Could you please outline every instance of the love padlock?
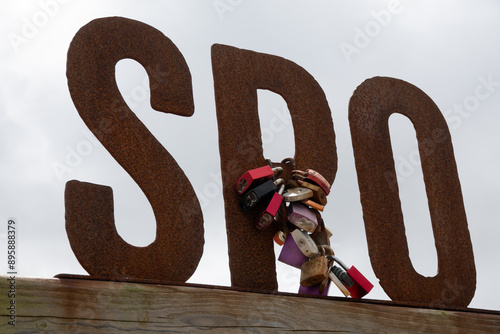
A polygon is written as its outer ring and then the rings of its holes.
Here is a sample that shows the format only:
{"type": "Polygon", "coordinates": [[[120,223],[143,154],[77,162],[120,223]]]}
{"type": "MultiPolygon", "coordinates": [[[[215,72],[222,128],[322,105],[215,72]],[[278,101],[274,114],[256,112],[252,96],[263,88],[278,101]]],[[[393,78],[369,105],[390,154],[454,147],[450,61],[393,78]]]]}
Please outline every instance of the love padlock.
{"type": "Polygon", "coordinates": [[[273,221],[279,210],[283,202],[283,198],[282,194],[286,186],[283,184],[278,192],[274,193],[269,203],[266,208],[259,216],[255,224],[256,228],[262,231],[268,228],[273,221]]]}
{"type": "Polygon", "coordinates": [[[299,289],[298,293],[301,294],[310,295],[327,296],[329,291],[331,281],[328,278],[327,280],[315,285],[306,287],[301,285],[299,285],[299,289]]]}
{"type": "Polygon", "coordinates": [[[290,234],[298,247],[305,256],[309,258],[313,258],[322,255],[320,250],[315,243],[308,233],[299,229],[294,229],[290,234]]]}
{"type": "Polygon", "coordinates": [[[243,194],[243,193],[251,188],[251,186],[254,186],[259,183],[272,179],[275,175],[279,175],[283,169],[280,167],[272,168],[269,166],[265,166],[250,170],[244,173],[238,180],[235,185],[236,190],[239,195],[243,194]]]}
{"type": "Polygon", "coordinates": [[[311,199],[315,202],[321,204],[319,205],[325,206],[327,203],[327,196],[324,190],[319,186],[303,180],[297,180],[296,182],[302,187],[307,188],[313,191],[313,195],[311,199]]]}
{"type": "Polygon", "coordinates": [[[287,214],[288,220],[297,227],[302,229],[310,233],[313,233],[318,225],[317,218],[315,212],[310,209],[306,206],[296,202],[292,202],[287,208],[287,214]]]}
{"type": "Polygon", "coordinates": [[[296,242],[293,237],[292,233],[288,233],[288,234],[284,242],[283,247],[279,256],[278,261],[279,261],[292,266],[300,269],[301,267],[308,259],[304,254],[298,247],[296,242]]]}
{"type": "Polygon", "coordinates": [[[306,181],[307,182],[311,182],[321,187],[324,191],[327,196],[330,192],[331,185],[330,184],[322,175],[314,170],[310,169],[306,169],[306,171],[297,170],[293,170],[292,173],[292,178],[298,180],[306,181]]]}
{"type": "Polygon", "coordinates": [[[345,287],[350,288],[354,285],[354,282],[344,269],[341,268],[334,265],[331,268],[331,272],[334,276],[338,278],[339,280],[345,287]]]}
{"type": "Polygon", "coordinates": [[[326,249],[329,248],[331,251],[325,255],[335,255],[332,250],[330,246],[330,239],[332,235],[330,231],[326,226],[319,212],[315,211],[314,212],[318,223],[317,227],[311,235],[311,237],[314,241],[318,247],[322,247],[326,249]]]}
{"type": "Polygon", "coordinates": [[[328,278],[329,260],[326,256],[319,256],[305,262],[301,267],[300,285],[307,287],[313,286],[319,284],[323,281],[328,278]]]}
{"type": "Polygon", "coordinates": [[[356,298],[361,298],[371,291],[373,286],[353,265],[348,269],[346,265],[336,256],[326,256],[331,259],[332,259],[340,265],[344,271],[343,272],[347,274],[348,278],[342,276],[342,271],[336,270],[334,271],[332,266],[332,273],[343,283],[346,288],[350,293],[351,297],[356,298]],[[351,282],[347,279],[350,278],[352,282],[352,286],[348,286],[351,282]]]}
{"type": "Polygon", "coordinates": [[[329,278],[339,289],[344,295],[346,297],[350,296],[351,293],[350,292],[346,287],[343,282],[342,283],[338,277],[337,277],[333,271],[332,272],[333,266],[332,268],[329,272],[329,278]]]}
{"type": "Polygon", "coordinates": [[[243,211],[247,211],[262,201],[270,198],[277,190],[278,185],[279,185],[285,181],[283,179],[279,179],[275,181],[269,180],[250,190],[246,193],[245,193],[240,201],[240,205],[243,211]]]}
{"type": "Polygon", "coordinates": [[[313,194],[312,190],[305,188],[301,187],[298,187],[294,188],[289,188],[283,195],[284,198],[286,202],[292,202],[305,200],[313,196],[313,194]]]}

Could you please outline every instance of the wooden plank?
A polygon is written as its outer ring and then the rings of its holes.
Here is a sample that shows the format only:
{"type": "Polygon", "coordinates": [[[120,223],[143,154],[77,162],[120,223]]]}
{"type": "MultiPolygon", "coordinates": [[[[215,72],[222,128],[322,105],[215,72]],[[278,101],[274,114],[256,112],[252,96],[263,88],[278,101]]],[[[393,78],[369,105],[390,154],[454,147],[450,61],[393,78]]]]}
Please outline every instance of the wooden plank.
{"type": "Polygon", "coordinates": [[[217,333],[241,333],[245,332],[262,333],[344,332],[409,333],[500,333],[500,312],[439,310],[392,305],[388,303],[362,302],[341,298],[310,298],[291,295],[244,292],[210,287],[145,284],[78,279],[50,279],[16,278],[16,327],[8,325],[9,282],[4,275],[0,280],[0,317],[2,333],[30,333],[42,331],[52,333],[80,332],[85,333],[153,333],[157,332],[184,333],[212,332],[217,333]]]}

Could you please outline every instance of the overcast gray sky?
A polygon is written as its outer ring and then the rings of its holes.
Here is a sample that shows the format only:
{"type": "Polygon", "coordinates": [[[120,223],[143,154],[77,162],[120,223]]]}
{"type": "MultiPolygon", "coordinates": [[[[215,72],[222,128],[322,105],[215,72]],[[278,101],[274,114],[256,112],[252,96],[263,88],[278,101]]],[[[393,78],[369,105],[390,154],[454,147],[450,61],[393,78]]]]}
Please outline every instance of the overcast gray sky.
{"type": "MultiPolygon", "coordinates": [[[[155,223],[151,207],[138,187],[90,133],[74,108],[68,91],[65,73],[67,49],[77,30],[94,18],[120,16],[142,21],[160,30],[175,43],[187,61],[193,80],[195,112],[189,119],[156,112],[149,105],[148,79],[144,69],[134,61],[124,60],[117,65],[117,80],[122,93],[132,109],[177,161],[193,184],[203,209],[205,232],[204,256],[190,282],[219,285],[230,285],[221,183],[210,46],[218,43],[280,56],[296,62],[314,76],[325,92],[332,112],[338,150],[339,169],[323,217],[333,232],[332,242],[336,254],[350,265],[354,265],[376,286],[366,298],[387,299],[370,266],[348,123],[348,102],[355,88],[366,79],[376,76],[387,76],[402,79],[416,85],[430,96],[445,115],[452,137],[474,251],[478,277],[476,294],[469,307],[500,310],[500,289],[497,283],[500,228],[497,209],[500,205],[499,149],[500,91],[500,2],[491,0],[467,1],[350,1],[178,0],[145,2],[133,1],[113,1],[42,0],[38,1],[3,1],[0,24],[0,154],[0,211],[1,215],[0,240],[5,249],[7,220],[12,217],[18,224],[19,276],[52,277],[59,273],[85,274],[72,252],[64,228],[64,188],[66,182],[73,179],[111,186],[114,192],[116,225],[120,235],[131,244],[143,247],[154,240],[155,223]]],[[[415,133],[410,122],[399,114],[389,120],[411,259],[417,271],[426,276],[436,275],[437,261],[421,170],[415,159],[416,145],[415,133]]],[[[291,123],[284,99],[270,92],[259,92],[259,107],[265,154],[277,162],[294,154],[291,123]]],[[[299,270],[278,263],[279,290],[296,293],[299,285],[299,270]]],[[[0,252],[2,274],[6,274],[6,250],[0,252]]],[[[333,285],[329,295],[342,296],[333,285]]]]}

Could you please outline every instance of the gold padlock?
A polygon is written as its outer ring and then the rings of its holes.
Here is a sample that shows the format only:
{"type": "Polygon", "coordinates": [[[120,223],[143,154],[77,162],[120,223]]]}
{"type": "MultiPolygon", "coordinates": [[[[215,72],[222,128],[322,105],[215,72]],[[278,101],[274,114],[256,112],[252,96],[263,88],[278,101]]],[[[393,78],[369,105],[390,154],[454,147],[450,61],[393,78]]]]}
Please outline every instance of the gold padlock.
{"type": "Polygon", "coordinates": [[[329,261],[326,256],[320,256],[305,262],[301,267],[301,271],[300,284],[305,287],[313,286],[320,283],[327,278],[328,274],[328,265],[329,261]]]}

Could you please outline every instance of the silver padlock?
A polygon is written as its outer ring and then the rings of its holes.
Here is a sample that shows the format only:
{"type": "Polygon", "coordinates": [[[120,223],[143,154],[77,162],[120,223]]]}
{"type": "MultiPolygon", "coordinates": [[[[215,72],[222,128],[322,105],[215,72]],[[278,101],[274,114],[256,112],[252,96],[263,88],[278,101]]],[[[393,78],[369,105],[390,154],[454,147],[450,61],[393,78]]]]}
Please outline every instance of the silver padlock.
{"type": "Polygon", "coordinates": [[[290,233],[293,237],[294,240],[299,248],[303,254],[309,258],[313,258],[321,255],[321,252],[317,246],[308,233],[299,229],[295,229],[290,233]]]}
{"type": "Polygon", "coordinates": [[[287,189],[287,190],[283,195],[285,201],[288,202],[292,202],[304,200],[309,198],[313,196],[313,194],[312,190],[306,188],[300,187],[295,187],[297,188],[293,188],[287,189]]]}

